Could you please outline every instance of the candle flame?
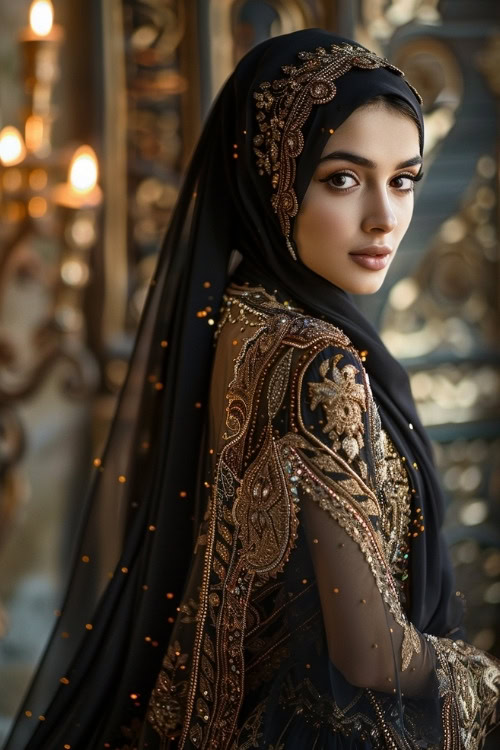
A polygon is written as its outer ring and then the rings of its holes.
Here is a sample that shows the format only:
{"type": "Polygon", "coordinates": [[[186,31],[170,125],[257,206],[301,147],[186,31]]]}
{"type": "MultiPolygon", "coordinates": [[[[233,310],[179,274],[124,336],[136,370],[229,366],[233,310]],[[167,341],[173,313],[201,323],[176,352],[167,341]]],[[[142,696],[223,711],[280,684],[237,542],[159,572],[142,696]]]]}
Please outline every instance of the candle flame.
{"type": "Polygon", "coordinates": [[[19,131],[14,126],[6,126],[0,133],[0,159],[4,166],[13,166],[23,161],[26,155],[26,148],[22,137],[19,131]]]}
{"type": "Polygon", "coordinates": [[[52,3],[50,0],[33,0],[29,11],[30,25],[33,32],[39,36],[44,37],[50,33],[52,29],[54,17],[54,11],[52,3]]]}
{"type": "Polygon", "coordinates": [[[82,146],[76,150],[71,162],[69,170],[69,181],[73,189],[80,194],[86,194],[91,192],[96,187],[98,178],[98,163],[96,155],[93,149],[89,146],[82,146]]]}

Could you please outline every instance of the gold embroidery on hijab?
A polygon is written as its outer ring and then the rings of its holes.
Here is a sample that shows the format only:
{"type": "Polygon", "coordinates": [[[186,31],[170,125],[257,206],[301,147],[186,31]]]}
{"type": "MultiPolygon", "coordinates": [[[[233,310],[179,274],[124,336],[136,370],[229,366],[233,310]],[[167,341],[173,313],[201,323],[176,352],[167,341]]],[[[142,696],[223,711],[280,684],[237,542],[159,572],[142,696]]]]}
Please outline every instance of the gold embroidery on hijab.
{"type": "MultiPolygon", "coordinates": [[[[336,95],[335,80],[354,68],[373,69],[384,67],[403,77],[403,72],[388,61],[363,48],[344,43],[331,45],[328,51],[320,46],[313,52],[299,52],[300,65],[283,65],[282,69],[286,77],[274,81],[261,83],[258,91],[254,92],[257,110],[256,117],[260,132],[253,139],[254,151],[257,158],[257,167],[260,175],[270,175],[274,193],[271,200],[273,208],[278,217],[283,234],[288,240],[290,233],[290,219],[298,214],[298,203],[294,187],[296,172],[296,160],[303,150],[304,140],[302,129],[314,105],[330,102],[336,95]]],[[[408,84],[421,103],[420,94],[408,84]]]]}

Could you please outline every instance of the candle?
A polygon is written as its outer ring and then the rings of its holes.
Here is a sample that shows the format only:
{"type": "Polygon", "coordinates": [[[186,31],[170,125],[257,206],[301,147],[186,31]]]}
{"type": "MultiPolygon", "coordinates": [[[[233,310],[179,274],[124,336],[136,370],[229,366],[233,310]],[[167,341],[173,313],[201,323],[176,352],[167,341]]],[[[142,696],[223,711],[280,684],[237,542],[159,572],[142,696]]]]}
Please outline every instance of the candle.
{"type": "Polygon", "coordinates": [[[98,164],[96,155],[92,148],[88,146],[82,146],[76,150],[72,159],[69,170],[69,181],[75,191],[81,195],[85,195],[91,193],[97,185],[98,175],[98,164]]]}
{"type": "Polygon", "coordinates": [[[97,183],[99,171],[97,158],[93,149],[87,144],[76,149],[70,164],[67,182],[55,186],[53,196],[56,203],[62,206],[75,209],[98,206],[102,199],[102,191],[97,183]]]}
{"type": "Polygon", "coordinates": [[[20,37],[22,42],[33,42],[37,41],[52,42],[60,42],[64,36],[62,27],[54,23],[54,9],[51,0],[34,0],[30,6],[29,17],[29,26],[22,30],[20,37]]]}
{"type": "Polygon", "coordinates": [[[9,167],[14,166],[22,162],[26,155],[26,150],[24,142],[20,132],[14,126],[6,126],[0,133],[0,160],[4,166],[9,167]]]}
{"type": "Polygon", "coordinates": [[[30,25],[34,34],[41,37],[45,37],[49,35],[53,27],[54,13],[52,2],[49,0],[34,0],[31,5],[29,15],[30,25]]]}

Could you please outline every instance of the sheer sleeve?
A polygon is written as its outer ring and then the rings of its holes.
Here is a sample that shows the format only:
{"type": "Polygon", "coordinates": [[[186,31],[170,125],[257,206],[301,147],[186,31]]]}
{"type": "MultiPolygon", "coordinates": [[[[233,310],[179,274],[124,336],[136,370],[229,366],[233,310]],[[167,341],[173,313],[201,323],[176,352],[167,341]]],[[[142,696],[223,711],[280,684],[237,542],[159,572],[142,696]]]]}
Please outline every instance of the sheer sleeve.
{"type": "Polygon", "coordinates": [[[461,641],[420,633],[408,619],[387,553],[388,541],[382,532],[384,496],[378,483],[383,469],[380,447],[381,433],[366,374],[356,352],[329,347],[318,354],[305,372],[298,401],[296,425],[286,447],[287,466],[300,498],[301,517],[315,573],[330,661],[350,684],[384,695],[396,694],[402,718],[404,701],[434,702],[437,716],[441,717],[444,747],[479,747],[497,712],[500,683],[500,661],[461,641]],[[450,744],[452,736],[462,744],[450,744]]]}
{"type": "Polygon", "coordinates": [[[436,659],[433,647],[407,622],[400,626],[384,603],[372,572],[359,546],[338,523],[325,517],[325,511],[307,496],[302,503],[302,517],[311,551],[321,603],[330,659],[352,685],[388,693],[395,693],[399,684],[403,695],[416,696],[426,695],[436,687],[436,659]]]}

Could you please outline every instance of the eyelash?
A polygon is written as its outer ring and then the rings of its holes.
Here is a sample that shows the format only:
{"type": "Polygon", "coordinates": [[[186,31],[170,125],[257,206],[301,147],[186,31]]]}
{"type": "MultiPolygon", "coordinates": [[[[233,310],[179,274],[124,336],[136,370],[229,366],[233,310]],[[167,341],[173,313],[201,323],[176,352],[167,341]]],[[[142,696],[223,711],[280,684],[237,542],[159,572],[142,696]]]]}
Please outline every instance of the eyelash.
{"type": "MultiPolygon", "coordinates": [[[[347,170],[344,170],[331,174],[327,177],[320,180],[320,182],[329,183],[334,177],[343,176],[351,177],[357,180],[356,174],[347,170]]],[[[401,173],[392,178],[392,180],[406,177],[414,183],[419,182],[422,178],[424,173],[421,169],[417,176],[412,173],[401,173]]],[[[329,184],[330,189],[340,192],[348,193],[354,186],[343,188],[329,184]]],[[[413,192],[414,188],[414,184],[409,188],[396,188],[399,192],[406,193],[413,192]]]]}

